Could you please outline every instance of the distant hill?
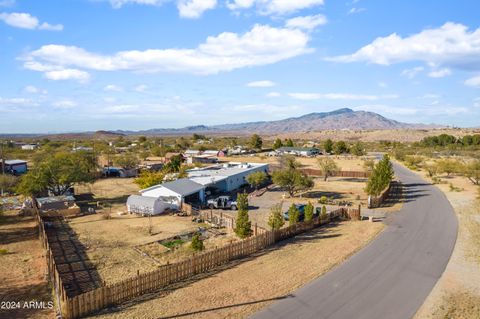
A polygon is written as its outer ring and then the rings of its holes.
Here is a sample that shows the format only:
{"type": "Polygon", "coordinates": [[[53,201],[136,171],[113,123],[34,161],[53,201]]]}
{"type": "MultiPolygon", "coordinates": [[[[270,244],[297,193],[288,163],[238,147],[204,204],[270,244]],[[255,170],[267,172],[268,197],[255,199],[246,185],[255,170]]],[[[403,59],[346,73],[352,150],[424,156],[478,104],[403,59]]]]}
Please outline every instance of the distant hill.
{"type": "Polygon", "coordinates": [[[269,121],[253,122],[234,124],[227,124],[208,126],[203,125],[186,127],[177,129],[153,129],[138,131],[116,131],[128,135],[134,134],[149,135],[170,135],[181,134],[204,133],[240,133],[253,132],[267,134],[320,131],[327,130],[376,130],[399,129],[415,129],[440,128],[441,126],[436,125],[414,124],[404,123],[389,119],[373,112],[357,111],[347,108],[344,108],[329,112],[312,113],[297,117],[274,121],[269,121]]]}

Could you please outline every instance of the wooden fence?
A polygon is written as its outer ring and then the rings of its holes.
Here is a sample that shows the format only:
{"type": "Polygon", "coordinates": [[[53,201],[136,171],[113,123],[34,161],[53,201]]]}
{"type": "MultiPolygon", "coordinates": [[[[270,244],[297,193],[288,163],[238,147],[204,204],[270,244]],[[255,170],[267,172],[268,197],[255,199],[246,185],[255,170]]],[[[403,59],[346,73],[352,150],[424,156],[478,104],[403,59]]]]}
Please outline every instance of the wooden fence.
{"type": "MultiPolygon", "coordinates": [[[[368,178],[371,174],[370,172],[362,171],[337,171],[333,173],[329,176],[337,177],[358,178],[368,178]]],[[[306,168],[300,170],[302,171],[308,175],[312,176],[316,176],[323,177],[324,175],[323,171],[317,169],[306,168]]]]}
{"type": "MultiPolygon", "coordinates": [[[[138,275],[113,284],[108,284],[90,291],[71,297],[67,296],[55,264],[52,252],[49,247],[42,219],[37,215],[39,220],[40,236],[47,251],[47,262],[51,279],[57,293],[59,306],[63,318],[78,318],[96,312],[109,306],[121,303],[150,292],[156,291],[169,285],[186,279],[193,276],[210,271],[217,267],[230,261],[248,256],[272,245],[279,241],[287,239],[330,222],[334,218],[348,216],[348,208],[339,208],[329,214],[326,219],[317,219],[307,223],[300,223],[274,231],[270,231],[256,226],[252,227],[254,235],[241,241],[232,243],[222,247],[198,253],[185,260],[178,262],[161,266],[156,270],[138,275]]],[[[234,228],[234,218],[221,213],[203,212],[206,218],[216,219],[220,224],[227,224],[229,228],[234,228]]]]}

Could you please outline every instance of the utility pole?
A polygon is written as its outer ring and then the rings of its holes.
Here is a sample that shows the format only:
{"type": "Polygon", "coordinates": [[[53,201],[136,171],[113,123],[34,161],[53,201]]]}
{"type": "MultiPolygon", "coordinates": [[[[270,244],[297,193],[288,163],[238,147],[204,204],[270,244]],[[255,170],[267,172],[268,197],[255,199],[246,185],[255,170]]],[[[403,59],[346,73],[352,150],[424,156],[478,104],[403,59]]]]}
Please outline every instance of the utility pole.
{"type": "MultiPolygon", "coordinates": [[[[2,177],[6,176],[5,175],[5,160],[4,156],[3,141],[0,141],[0,154],[1,158],[2,172],[2,177]]],[[[2,197],[4,194],[3,182],[1,187],[0,194],[2,197]]]]}

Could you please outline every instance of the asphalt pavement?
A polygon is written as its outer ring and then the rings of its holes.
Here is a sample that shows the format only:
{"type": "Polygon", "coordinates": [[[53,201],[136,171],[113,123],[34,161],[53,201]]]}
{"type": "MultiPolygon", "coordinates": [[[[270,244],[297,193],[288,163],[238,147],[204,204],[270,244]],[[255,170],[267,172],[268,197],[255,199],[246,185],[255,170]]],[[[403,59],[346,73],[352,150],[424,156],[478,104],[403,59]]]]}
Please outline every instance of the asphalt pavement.
{"type": "Polygon", "coordinates": [[[403,319],[412,318],[418,309],[423,303],[444,271],[452,253],[456,240],[458,223],[453,209],[443,193],[435,187],[404,167],[394,165],[396,175],[404,186],[404,204],[401,211],[389,214],[385,221],[387,227],[375,240],[343,263],[321,277],[309,283],[295,292],[289,297],[276,302],[251,317],[255,319],[289,318],[336,319],[403,319]]]}

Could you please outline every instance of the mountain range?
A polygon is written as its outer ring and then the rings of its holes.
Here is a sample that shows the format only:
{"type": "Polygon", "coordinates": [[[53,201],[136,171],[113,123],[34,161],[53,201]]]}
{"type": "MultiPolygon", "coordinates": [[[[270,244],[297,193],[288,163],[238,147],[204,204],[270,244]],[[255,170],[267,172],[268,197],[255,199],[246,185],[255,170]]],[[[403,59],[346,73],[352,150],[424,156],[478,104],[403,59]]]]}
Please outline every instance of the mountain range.
{"type": "Polygon", "coordinates": [[[390,119],[373,112],[361,111],[357,111],[347,108],[343,108],[330,112],[310,113],[302,116],[273,121],[265,121],[230,124],[225,124],[208,126],[204,125],[192,126],[175,129],[162,128],[136,131],[125,131],[119,130],[114,132],[127,135],[170,135],[200,133],[235,133],[239,134],[246,133],[274,134],[279,133],[307,132],[329,130],[375,130],[398,129],[416,129],[439,128],[442,126],[436,125],[416,124],[404,123],[390,119]]]}

